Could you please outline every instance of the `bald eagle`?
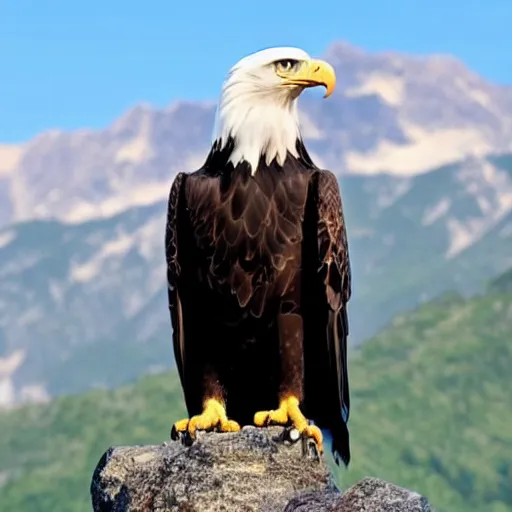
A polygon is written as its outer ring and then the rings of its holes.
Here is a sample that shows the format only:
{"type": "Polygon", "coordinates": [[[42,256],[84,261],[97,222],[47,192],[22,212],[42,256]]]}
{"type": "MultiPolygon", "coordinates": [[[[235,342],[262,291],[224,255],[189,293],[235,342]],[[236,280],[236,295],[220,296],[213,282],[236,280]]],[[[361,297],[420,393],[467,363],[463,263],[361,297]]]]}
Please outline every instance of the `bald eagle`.
{"type": "Polygon", "coordinates": [[[238,431],[242,425],[294,425],[304,437],[313,438],[322,453],[323,449],[322,429],[331,435],[334,458],[348,466],[350,459],[348,423],[350,403],[347,369],[347,306],[351,293],[351,277],[347,239],[339,187],[334,173],[316,167],[305,147],[299,128],[297,100],[303,89],[323,85],[328,97],[335,88],[335,71],[323,60],[315,60],[299,48],[270,48],[245,57],[232,67],[223,85],[216,115],[213,141],[203,166],[194,172],[176,174],[169,195],[165,243],[166,251],[169,305],[173,332],[174,352],[189,417],[173,425],[173,438],[186,431],[193,439],[197,430],[238,431]]]}

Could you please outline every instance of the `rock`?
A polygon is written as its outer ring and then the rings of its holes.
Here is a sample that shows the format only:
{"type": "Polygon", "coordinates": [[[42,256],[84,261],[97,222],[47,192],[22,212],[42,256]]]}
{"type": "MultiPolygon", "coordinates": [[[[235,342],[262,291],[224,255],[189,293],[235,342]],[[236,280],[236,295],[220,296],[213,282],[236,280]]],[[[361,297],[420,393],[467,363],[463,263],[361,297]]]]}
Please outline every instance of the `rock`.
{"type": "Polygon", "coordinates": [[[417,493],[397,486],[393,484],[377,478],[365,478],[343,493],[308,493],[293,499],[289,503],[283,512],[415,512],[433,512],[428,500],[424,497],[417,493]]]}
{"type": "Polygon", "coordinates": [[[334,512],[377,511],[388,512],[427,512],[431,510],[426,499],[415,493],[374,478],[365,479],[341,494],[334,485],[328,466],[318,455],[311,441],[291,442],[296,432],[280,427],[258,428],[245,426],[240,433],[199,433],[194,443],[175,441],[160,445],[140,446],[122,446],[109,448],[101,458],[94,472],[91,485],[92,504],[94,512],[212,512],[216,511],[315,512],[325,511],[334,512]]]}

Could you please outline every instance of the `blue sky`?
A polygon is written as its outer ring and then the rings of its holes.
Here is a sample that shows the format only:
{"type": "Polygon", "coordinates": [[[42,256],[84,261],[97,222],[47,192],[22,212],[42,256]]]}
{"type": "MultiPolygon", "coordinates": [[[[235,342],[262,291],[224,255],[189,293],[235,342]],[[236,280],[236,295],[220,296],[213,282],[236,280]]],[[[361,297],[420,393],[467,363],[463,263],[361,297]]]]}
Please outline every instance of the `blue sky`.
{"type": "Polygon", "coordinates": [[[143,101],[162,107],[177,99],[216,99],[225,71],[242,56],[267,46],[282,45],[300,46],[317,56],[334,40],[344,40],[370,50],[397,50],[419,54],[434,53],[450,53],[459,57],[475,70],[493,81],[512,84],[512,0],[371,0],[363,1],[328,0],[303,2],[299,0],[259,0],[245,4],[231,0],[202,1],[148,0],[0,0],[0,142],[21,142],[46,129],[100,128],[107,125],[133,105],[143,101]]]}

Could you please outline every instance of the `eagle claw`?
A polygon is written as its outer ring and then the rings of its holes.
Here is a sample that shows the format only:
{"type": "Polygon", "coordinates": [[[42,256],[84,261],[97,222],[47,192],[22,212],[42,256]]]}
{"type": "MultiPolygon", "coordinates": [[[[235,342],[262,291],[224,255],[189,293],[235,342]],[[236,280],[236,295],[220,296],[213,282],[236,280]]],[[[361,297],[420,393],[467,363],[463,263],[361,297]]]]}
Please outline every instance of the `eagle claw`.
{"type": "Polygon", "coordinates": [[[181,432],[177,430],[175,425],[173,425],[170,435],[172,441],[181,441],[182,444],[188,447],[192,445],[194,440],[188,431],[188,430],[181,432]]]}
{"type": "MultiPolygon", "coordinates": [[[[236,432],[240,430],[240,425],[234,421],[227,418],[224,406],[218,401],[214,399],[210,399],[206,401],[204,409],[202,413],[189,419],[184,419],[177,422],[173,425],[171,432],[171,438],[176,441],[180,436],[185,436],[190,439],[190,443],[196,438],[196,432],[199,430],[206,431],[229,432],[236,432]]],[[[187,439],[183,439],[186,443],[189,442],[187,439]]]]}
{"type": "Polygon", "coordinates": [[[304,457],[311,458],[318,460],[320,460],[321,453],[322,453],[321,449],[317,443],[314,438],[310,437],[306,432],[301,435],[302,447],[302,454],[304,457]]]}
{"type": "Polygon", "coordinates": [[[320,429],[314,425],[310,425],[308,421],[299,409],[299,400],[292,396],[282,400],[278,409],[269,411],[262,411],[255,413],[254,420],[255,425],[261,427],[276,424],[286,426],[290,424],[298,431],[301,437],[313,440],[319,453],[323,453],[323,437],[320,429]]]}

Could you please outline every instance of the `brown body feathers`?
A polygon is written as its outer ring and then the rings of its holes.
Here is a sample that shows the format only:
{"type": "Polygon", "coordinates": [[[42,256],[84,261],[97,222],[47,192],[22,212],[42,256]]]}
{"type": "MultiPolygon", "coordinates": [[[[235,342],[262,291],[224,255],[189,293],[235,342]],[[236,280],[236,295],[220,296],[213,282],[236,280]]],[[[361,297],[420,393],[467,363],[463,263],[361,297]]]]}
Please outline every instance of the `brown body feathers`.
{"type": "Polygon", "coordinates": [[[332,435],[334,455],[348,465],[350,454],[347,424],[350,406],[347,367],[347,344],[348,326],[346,306],[351,294],[349,255],[338,182],[331,172],[318,169],[311,161],[302,143],[297,141],[298,159],[289,155],[283,166],[261,162],[253,177],[244,161],[235,168],[228,160],[230,142],[221,150],[214,145],[203,167],[191,174],[179,173],[172,184],[169,200],[166,239],[170,309],[173,328],[174,351],[189,414],[200,414],[205,397],[217,397],[225,401],[228,417],[242,424],[251,424],[256,411],[277,407],[280,395],[293,394],[300,398],[305,415],[332,435]]]}

